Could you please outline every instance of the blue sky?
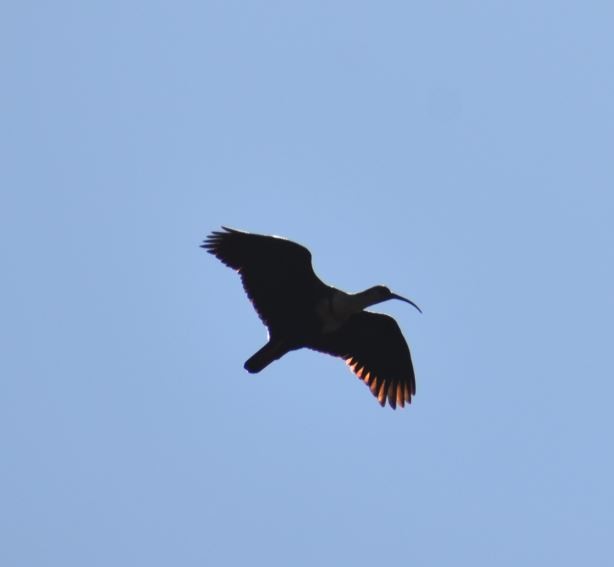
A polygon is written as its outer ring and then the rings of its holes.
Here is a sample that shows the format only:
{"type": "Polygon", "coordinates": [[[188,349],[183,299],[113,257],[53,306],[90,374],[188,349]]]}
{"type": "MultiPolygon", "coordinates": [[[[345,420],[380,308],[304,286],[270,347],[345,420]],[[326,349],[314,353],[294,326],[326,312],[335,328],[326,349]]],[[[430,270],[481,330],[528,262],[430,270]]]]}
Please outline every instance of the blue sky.
{"type": "Polygon", "coordinates": [[[0,564],[22,566],[362,565],[611,565],[614,498],[612,437],[614,282],[614,77],[612,70],[614,8],[610,2],[265,2],[16,2],[2,8],[0,42],[3,73],[1,134],[2,347],[0,391],[0,564]],[[220,224],[289,237],[311,248],[316,270],[325,281],[352,292],[382,282],[421,305],[424,315],[397,301],[377,308],[396,317],[413,351],[418,387],[414,403],[403,411],[383,410],[340,360],[309,352],[292,353],[254,377],[243,370],[243,362],[265,342],[266,333],[245,297],[236,275],[197,247],[220,224]]]}

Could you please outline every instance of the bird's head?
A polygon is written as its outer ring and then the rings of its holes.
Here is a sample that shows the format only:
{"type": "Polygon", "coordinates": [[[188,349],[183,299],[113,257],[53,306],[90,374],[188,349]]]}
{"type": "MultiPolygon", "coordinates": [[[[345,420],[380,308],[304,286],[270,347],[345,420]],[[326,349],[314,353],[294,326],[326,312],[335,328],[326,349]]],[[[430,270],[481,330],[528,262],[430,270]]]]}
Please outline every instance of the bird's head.
{"type": "Polygon", "coordinates": [[[401,300],[410,304],[416,308],[420,313],[422,313],[421,309],[412,301],[408,299],[393,293],[391,291],[388,287],[382,285],[378,285],[371,288],[367,291],[369,295],[369,299],[372,300],[372,304],[380,303],[392,299],[396,299],[401,300]]]}

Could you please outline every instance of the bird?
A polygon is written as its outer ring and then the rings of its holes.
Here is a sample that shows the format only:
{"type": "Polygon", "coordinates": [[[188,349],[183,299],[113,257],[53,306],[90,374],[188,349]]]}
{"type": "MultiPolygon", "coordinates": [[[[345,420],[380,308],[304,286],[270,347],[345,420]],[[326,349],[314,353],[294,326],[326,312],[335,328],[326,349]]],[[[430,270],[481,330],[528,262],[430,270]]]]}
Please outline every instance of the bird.
{"type": "Polygon", "coordinates": [[[306,348],[343,359],[357,377],[367,385],[382,407],[388,403],[393,410],[410,402],[416,391],[415,375],[409,348],[396,321],[391,316],[364,310],[370,306],[392,299],[408,302],[421,313],[420,309],[413,301],[391,292],[387,286],[377,285],[359,293],[347,293],[324,283],[314,272],[311,253],[306,247],[282,237],[256,234],[222,226],[222,230],[211,231],[200,246],[239,274],[246,293],[261,320],[268,330],[268,342],[245,362],[244,367],[249,373],[257,373],[290,351],[306,348]]]}

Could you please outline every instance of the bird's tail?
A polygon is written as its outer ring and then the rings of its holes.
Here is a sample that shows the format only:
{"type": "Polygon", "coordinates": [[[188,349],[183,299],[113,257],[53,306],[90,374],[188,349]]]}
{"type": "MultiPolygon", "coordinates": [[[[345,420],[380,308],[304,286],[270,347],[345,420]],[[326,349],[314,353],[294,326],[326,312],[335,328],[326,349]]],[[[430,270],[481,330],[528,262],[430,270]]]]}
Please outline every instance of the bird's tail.
{"type": "Polygon", "coordinates": [[[289,349],[284,348],[282,343],[270,341],[265,345],[246,361],[244,365],[244,368],[251,373],[258,373],[271,363],[278,359],[286,353],[289,349]]]}

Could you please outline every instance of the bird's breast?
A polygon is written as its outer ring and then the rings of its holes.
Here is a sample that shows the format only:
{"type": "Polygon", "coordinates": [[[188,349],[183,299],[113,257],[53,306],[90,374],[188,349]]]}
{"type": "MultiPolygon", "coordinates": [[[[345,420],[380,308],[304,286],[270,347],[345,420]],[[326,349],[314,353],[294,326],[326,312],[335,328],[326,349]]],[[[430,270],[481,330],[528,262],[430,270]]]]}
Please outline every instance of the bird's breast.
{"type": "Polygon", "coordinates": [[[321,330],[325,333],[332,332],[340,328],[355,311],[349,295],[339,291],[338,292],[320,300],[316,307],[316,312],[321,325],[321,330]]]}

